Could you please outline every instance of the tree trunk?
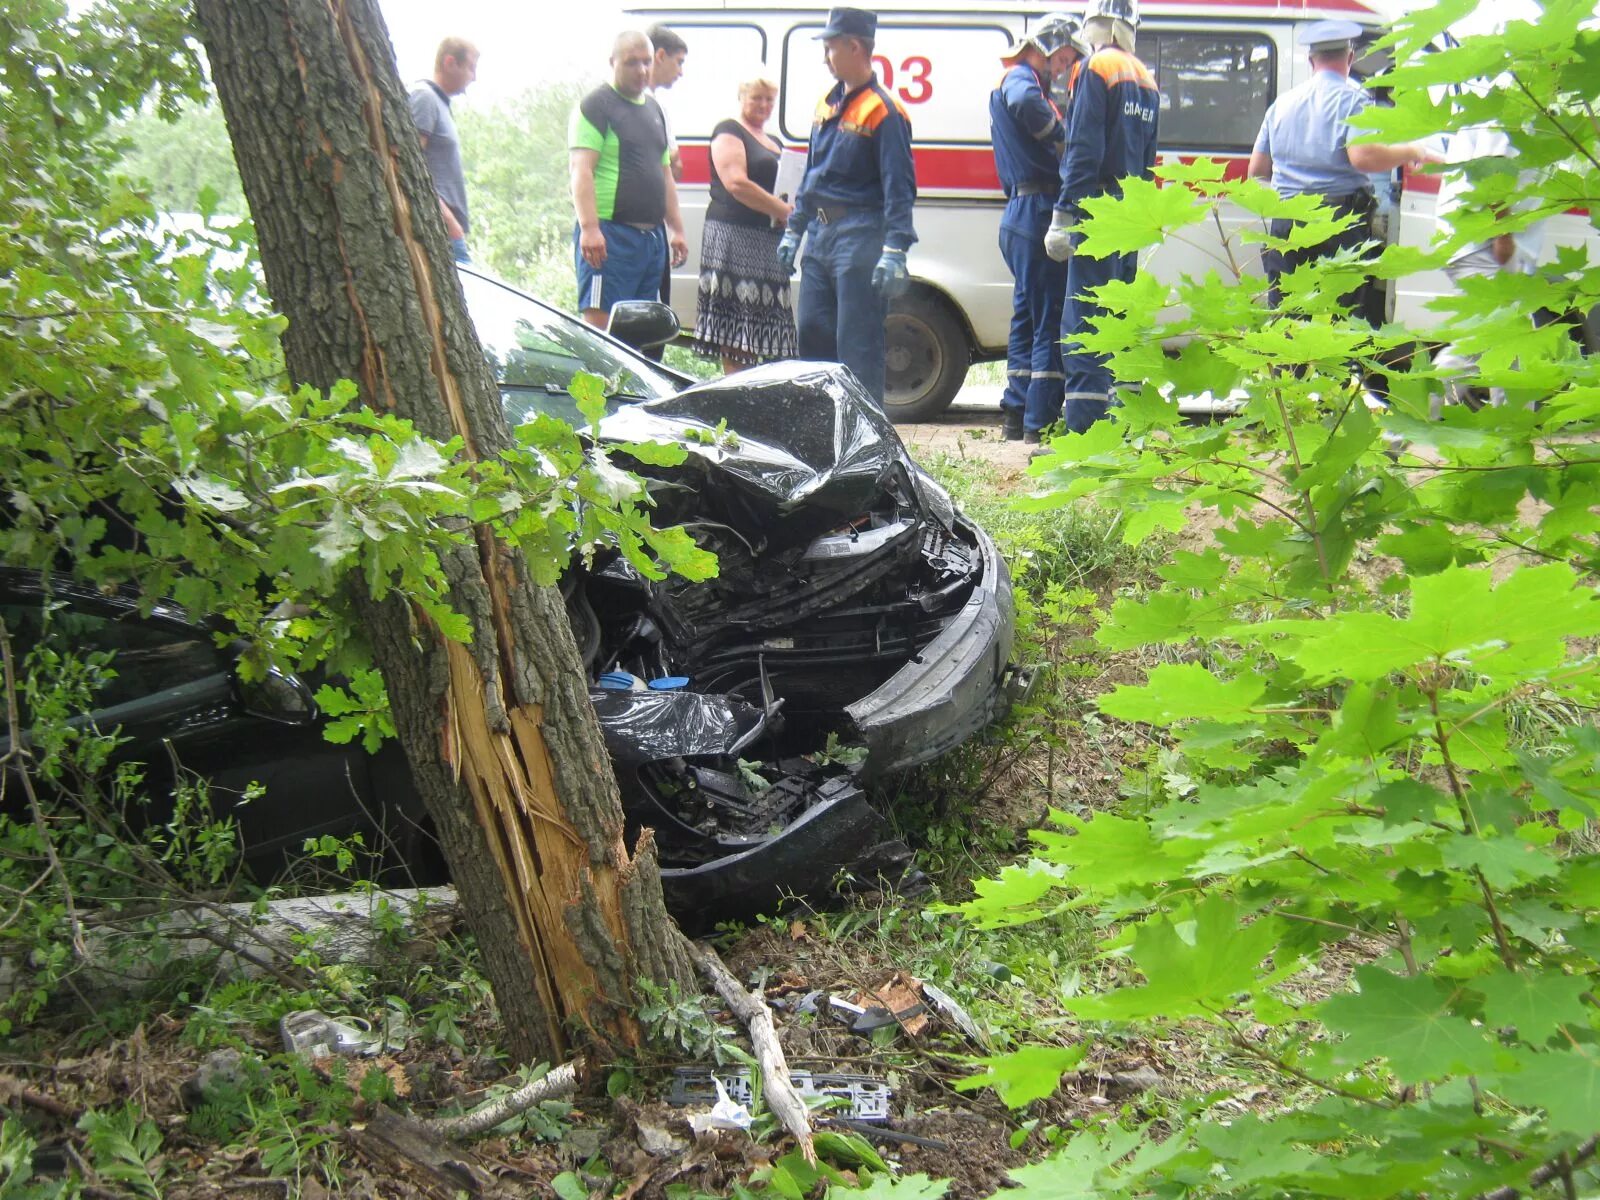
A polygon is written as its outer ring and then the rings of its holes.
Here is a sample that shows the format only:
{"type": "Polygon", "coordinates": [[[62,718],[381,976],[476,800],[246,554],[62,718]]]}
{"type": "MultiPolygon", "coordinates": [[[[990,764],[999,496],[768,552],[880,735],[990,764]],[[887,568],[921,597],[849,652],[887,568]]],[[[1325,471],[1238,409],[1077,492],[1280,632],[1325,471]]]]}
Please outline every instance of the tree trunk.
{"type": "MultiPolygon", "coordinates": [[[[353,583],[361,622],[388,690],[396,725],[492,981],[512,1052],[520,1059],[563,1060],[573,1031],[602,1051],[638,1044],[628,994],[636,976],[689,986],[694,976],[680,937],[665,912],[649,834],[629,856],[617,789],[559,592],[534,585],[518,553],[481,528],[445,562],[452,607],[472,622],[471,645],[447,641],[423,611],[392,593],[381,602],[353,583]]],[[[512,444],[495,380],[465,311],[434,195],[384,24],[373,0],[196,0],[197,16],[255,224],[270,293],[289,323],[283,341],[290,378],[322,389],[351,378],[367,406],[406,418],[433,439],[463,436],[468,456],[487,459],[512,444]]]]}

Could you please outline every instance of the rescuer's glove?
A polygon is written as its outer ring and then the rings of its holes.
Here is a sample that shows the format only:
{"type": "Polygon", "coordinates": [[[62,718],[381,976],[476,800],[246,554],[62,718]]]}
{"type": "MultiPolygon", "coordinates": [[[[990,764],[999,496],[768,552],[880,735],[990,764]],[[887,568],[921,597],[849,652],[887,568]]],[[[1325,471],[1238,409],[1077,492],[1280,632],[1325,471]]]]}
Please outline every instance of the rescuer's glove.
{"type": "Polygon", "coordinates": [[[786,229],[778,245],[776,252],[776,258],[787,274],[793,275],[802,235],[793,229],[786,229]]]}
{"type": "Polygon", "coordinates": [[[1071,226],[1068,222],[1067,214],[1062,209],[1054,209],[1050,226],[1045,235],[1043,243],[1045,251],[1049,258],[1057,262],[1066,262],[1072,257],[1071,226]]]}
{"type": "Polygon", "coordinates": [[[872,278],[872,285],[886,300],[891,300],[903,294],[909,287],[909,275],[907,267],[905,250],[885,248],[873,271],[872,278]]]}

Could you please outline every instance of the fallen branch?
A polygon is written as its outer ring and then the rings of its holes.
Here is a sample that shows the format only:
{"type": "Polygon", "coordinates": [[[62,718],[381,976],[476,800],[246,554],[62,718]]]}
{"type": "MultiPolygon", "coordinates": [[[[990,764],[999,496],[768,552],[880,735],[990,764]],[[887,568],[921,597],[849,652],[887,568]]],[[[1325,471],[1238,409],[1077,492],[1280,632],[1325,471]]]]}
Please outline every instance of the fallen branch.
{"type": "Polygon", "coordinates": [[[433,1134],[454,1139],[467,1138],[486,1131],[524,1112],[537,1103],[574,1091],[584,1062],[581,1058],[554,1068],[542,1077],[458,1116],[431,1119],[420,1122],[421,1126],[433,1134]]]}
{"type": "MultiPolygon", "coordinates": [[[[1600,1135],[1588,1139],[1568,1154],[1563,1154],[1559,1159],[1541,1166],[1531,1173],[1523,1187],[1530,1190],[1541,1186],[1558,1177],[1569,1175],[1573,1168],[1594,1157],[1600,1148],[1600,1135]]],[[[1505,1186],[1480,1195],[1479,1200],[1517,1200],[1523,1194],[1517,1187],[1505,1186]]]]}
{"type": "Polygon", "coordinates": [[[697,966],[730,1009],[748,1028],[754,1053],[761,1070],[763,1096],[768,1106],[799,1145],[805,1160],[815,1163],[816,1158],[808,1109],[791,1082],[788,1065],[777,1036],[770,1010],[764,1001],[748,992],[727,969],[713,948],[695,941],[690,948],[697,966]]]}
{"type": "Polygon", "coordinates": [[[466,1148],[453,1144],[434,1131],[379,1105],[365,1125],[352,1125],[343,1131],[344,1140],[392,1185],[384,1194],[403,1194],[429,1200],[508,1200],[526,1194],[497,1178],[497,1164],[466,1148]]]}

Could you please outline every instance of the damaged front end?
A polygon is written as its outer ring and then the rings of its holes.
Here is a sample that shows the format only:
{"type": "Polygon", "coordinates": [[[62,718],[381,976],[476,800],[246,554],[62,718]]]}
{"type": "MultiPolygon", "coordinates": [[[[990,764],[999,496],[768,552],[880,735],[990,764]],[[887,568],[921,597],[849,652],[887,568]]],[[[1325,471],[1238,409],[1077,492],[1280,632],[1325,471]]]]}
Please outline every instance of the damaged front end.
{"type": "Polygon", "coordinates": [[[620,410],[600,427],[607,443],[674,442],[688,450],[688,461],[674,469],[627,463],[648,481],[662,524],[681,524],[719,558],[719,576],[708,581],[647,580],[618,556],[568,577],[568,608],[632,828],[654,828],[669,902],[682,919],[749,915],[772,908],[784,894],[821,896],[844,874],[863,880],[899,875],[910,855],[863,793],[865,781],[932,759],[987,725],[1003,708],[1014,618],[1009,577],[988,536],[958,515],[947,495],[910,460],[891,425],[845,369],[785,362],[620,410]]]}

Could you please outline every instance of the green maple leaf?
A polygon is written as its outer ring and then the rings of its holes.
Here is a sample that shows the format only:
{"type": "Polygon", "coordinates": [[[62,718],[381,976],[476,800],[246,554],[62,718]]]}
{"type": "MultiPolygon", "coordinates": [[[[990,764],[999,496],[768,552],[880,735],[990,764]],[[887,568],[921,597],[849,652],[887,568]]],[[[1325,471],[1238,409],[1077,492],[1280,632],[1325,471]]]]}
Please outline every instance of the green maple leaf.
{"type": "Polygon", "coordinates": [[[921,1173],[894,1178],[886,1174],[874,1174],[865,1186],[846,1192],[842,1190],[831,1193],[843,1197],[847,1195],[851,1200],[937,1200],[945,1195],[951,1185],[951,1180],[933,1180],[921,1173]]]}
{"type": "Polygon", "coordinates": [[[1034,1045],[1006,1054],[971,1059],[972,1063],[986,1067],[984,1073],[956,1080],[953,1086],[959,1091],[970,1091],[991,1086],[1007,1107],[1018,1108],[1055,1093],[1063,1073],[1076,1067],[1083,1060],[1088,1048],[1086,1042],[1070,1047],[1034,1045]]]}
{"type": "Polygon", "coordinates": [[[1162,725],[1193,718],[1207,718],[1214,721],[1236,723],[1252,719],[1265,693],[1265,683],[1258,677],[1246,677],[1229,681],[1219,679],[1199,663],[1160,664],[1150,672],[1147,683],[1142,686],[1123,685],[1097,699],[1102,712],[1123,720],[1162,725]]]}
{"type": "Polygon", "coordinates": [[[1512,836],[1486,837],[1462,834],[1445,841],[1442,847],[1442,860],[1446,865],[1460,869],[1480,871],[1487,882],[1496,889],[1512,889],[1527,881],[1552,876],[1559,870],[1557,862],[1547,851],[1520,838],[1512,836]]]}
{"type": "Polygon", "coordinates": [[[1130,178],[1123,181],[1122,198],[1109,195],[1087,199],[1081,205],[1088,218],[1080,226],[1085,236],[1076,253],[1092,258],[1103,258],[1115,254],[1141,250],[1163,242],[1173,231],[1208,219],[1212,210],[1189,189],[1181,187],[1161,187],[1149,180],[1130,178]]]}
{"type": "Polygon", "coordinates": [[[1563,563],[1516,570],[1496,587],[1489,569],[1456,566],[1412,581],[1412,614],[1402,618],[1371,612],[1344,613],[1320,622],[1273,621],[1258,624],[1249,632],[1286,633],[1292,636],[1282,653],[1304,669],[1311,683],[1336,679],[1375,680],[1425,661],[1448,660],[1489,672],[1524,672],[1553,666],[1563,658],[1566,638],[1600,633],[1600,598],[1563,563]]]}
{"type": "Polygon", "coordinates": [[[1072,871],[1090,872],[1096,890],[1118,887],[1137,887],[1167,880],[1180,873],[1200,846],[1163,837],[1146,822],[1099,811],[1088,821],[1071,813],[1051,812],[1051,820],[1070,831],[1036,830],[1029,835],[1046,861],[1069,871],[1063,880],[1047,876],[1056,887],[1075,883],[1072,871]]]}
{"type": "Polygon", "coordinates": [[[1574,1050],[1555,1050],[1541,1053],[1526,1052],[1517,1054],[1522,1070],[1501,1075],[1492,1085],[1494,1090],[1512,1103],[1529,1108],[1544,1108],[1552,1130],[1583,1135],[1593,1134],[1597,1115],[1600,1111],[1600,1063],[1588,1054],[1574,1050]]]}
{"type": "Polygon", "coordinates": [[[1396,1076],[1409,1083],[1435,1079],[1454,1073],[1486,1070],[1494,1064],[1495,1048],[1491,1034],[1450,1011],[1450,990],[1429,977],[1400,977],[1373,966],[1362,966],[1354,973],[1361,992],[1337,995],[1320,1005],[1319,1016],[1330,1029],[1347,1037],[1340,1054],[1346,1061],[1361,1062],[1380,1057],[1387,1059],[1396,1076]]]}
{"type": "Polygon", "coordinates": [[[931,911],[958,913],[979,928],[995,928],[1036,921],[1046,910],[1041,902],[1064,886],[1064,880],[1042,864],[1010,864],[997,877],[974,880],[975,899],[953,906],[931,906],[931,911]]]}
{"type": "Polygon", "coordinates": [[[1004,1195],[1015,1200],[1094,1200],[1124,1193],[1113,1178],[1101,1178],[1113,1174],[1115,1165],[1137,1147],[1142,1140],[1139,1131],[1113,1125],[1097,1130],[1080,1132],[1059,1151],[1043,1161],[1012,1169],[1008,1174],[1017,1187],[1005,1189],[1004,1195]]]}
{"type": "Polygon", "coordinates": [[[1567,975],[1554,970],[1509,972],[1502,969],[1490,975],[1470,981],[1469,987],[1484,996],[1483,1012],[1486,1020],[1496,1027],[1514,1026],[1522,1040],[1539,1045],[1558,1032],[1563,1025],[1586,1026],[1589,1010],[1581,997],[1590,990],[1591,982],[1583,976],[1567,975]]]}
{"type": "Polygon", "coordinates": [[[1183,592],[1165,590],[1153,593],[1141,599],[1121,598],[1114,603],[1110,614],[1095,633],[1095,640],[1107,649],[1118,650],[1163,643],[1181,643],[1221,631],[1233,623],[1231,605],[1218,603],[1213,597],[1196,597],[1183,592]]]}
{"type": "Polygon", "coordinates": [[[1192,920],[1181,925],[1161,915],[1137,927],[1130,956],[1146,977],[1146,984],[1100,995],[1075,998],[1065,1004],[1078,1015],[1090,1019],[1133,1020],[1149,1017],[1171,1018],[1209,1014],[1228,1005],[1235,995],[1260,988],[1294,968],[1282,968],[1268,975],[1259,966],[1276,946],[1282,923],[1266,916],[1245,924],[1247,910],[1225,896],[1211,896],[1194,907],[1192,920]]]}

